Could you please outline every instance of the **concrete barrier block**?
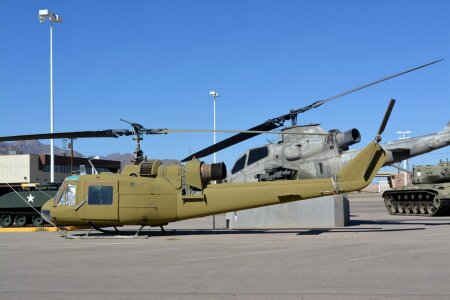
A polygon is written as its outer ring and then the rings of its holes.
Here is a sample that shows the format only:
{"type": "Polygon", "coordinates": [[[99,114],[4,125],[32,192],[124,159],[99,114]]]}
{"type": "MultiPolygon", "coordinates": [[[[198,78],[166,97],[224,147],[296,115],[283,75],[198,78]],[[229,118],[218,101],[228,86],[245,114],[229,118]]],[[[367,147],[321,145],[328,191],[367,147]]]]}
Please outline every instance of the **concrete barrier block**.
{"type": "Polygon", "coordinates": [[[246,210],[228,213],[226,214],[227,224],[230,229],[248,229],[253,228],[258,229],[281,228],[319,228],[342,227],[348,225],[350,218],[350,211],[348,197],[346,193],[341,195],[329,196],[288,203],[246,210]]]}

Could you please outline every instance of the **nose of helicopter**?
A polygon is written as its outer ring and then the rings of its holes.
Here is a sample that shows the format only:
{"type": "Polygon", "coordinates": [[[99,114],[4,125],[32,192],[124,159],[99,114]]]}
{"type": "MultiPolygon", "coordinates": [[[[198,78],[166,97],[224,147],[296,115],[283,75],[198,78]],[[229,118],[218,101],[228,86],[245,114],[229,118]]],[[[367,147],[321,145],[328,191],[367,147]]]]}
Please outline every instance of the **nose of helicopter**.
{"type": "Polygon", "coordinates": [[[53,205],[53,198],[49,200],[42,206],[41,210],[41,214],[45,221],[50,223],[51,221],[51,208],[53,205]]]}

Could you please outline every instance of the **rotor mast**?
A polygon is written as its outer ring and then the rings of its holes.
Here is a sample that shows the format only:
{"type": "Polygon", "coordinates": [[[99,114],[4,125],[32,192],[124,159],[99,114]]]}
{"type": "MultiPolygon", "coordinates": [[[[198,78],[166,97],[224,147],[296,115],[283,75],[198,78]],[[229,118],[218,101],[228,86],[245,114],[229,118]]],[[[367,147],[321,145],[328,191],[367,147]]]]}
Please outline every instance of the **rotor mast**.
{"type": "Polygon", "coordinates": [[[134,134],[133,140],[137,141],[136,142],[136,145],[134,153],[135,157],[133,161],[132,162],[137,165],[141,163],[144,159],[143,151],[141,150],[141,146],[140,141],[143,140],[143,132],[144,128],[141,124],[130,122],[121,118],[120,121],[122,121],[131,125],[133,129],[133,136],[134,134]]]}

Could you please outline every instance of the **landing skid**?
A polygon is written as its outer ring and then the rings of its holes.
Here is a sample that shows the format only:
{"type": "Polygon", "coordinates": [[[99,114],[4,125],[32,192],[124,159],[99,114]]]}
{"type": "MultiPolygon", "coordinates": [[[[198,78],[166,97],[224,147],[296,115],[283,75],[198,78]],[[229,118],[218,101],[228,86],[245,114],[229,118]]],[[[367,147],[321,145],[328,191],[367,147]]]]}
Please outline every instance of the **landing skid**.
{"type": "MultiPolygon", "coordinates": [[[[80,235],[75,235],[69,234],[65,235],[65,238],[70,239],[136,239],[134,238],[146,239],[150,237],[150,230],[147,235],[140,235],[141,231],[147,225],[141,225],[141,227],[137,230],[135,234],[131,235],[122,235],[115,225],[113,227],[116,231],[106,230],[101,228],[97,226],[91,225],[89,230],[86,234],[80,235]],[[90,233],[94,230],[104,234],[102,235],[97,234],[93,235],[90,233]]],[[[160,226],[161,232],[165,233],[166,232],[163,226],[160,226]]]]}

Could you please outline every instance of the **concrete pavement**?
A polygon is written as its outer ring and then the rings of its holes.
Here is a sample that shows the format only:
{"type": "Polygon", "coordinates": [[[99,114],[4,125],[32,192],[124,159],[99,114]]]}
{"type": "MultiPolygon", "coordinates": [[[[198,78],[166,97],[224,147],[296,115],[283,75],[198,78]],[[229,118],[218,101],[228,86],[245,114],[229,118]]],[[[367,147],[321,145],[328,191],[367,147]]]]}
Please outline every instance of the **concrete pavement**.
{"type": "MultiPolygon", "coordinates": [[[[0,299],[218,299],[450,299],[450,287],[448,283],[450,276],[450,217],[426,218],[389,216],[379,195],[350,194],[351,226],[340,228],[324,229],[242,230],[211,230],[212,217],[169,224],[167,234],[163,235],[156,229],[152,229],[152,237],[145,239],[103,239],[71,240],[62,238],[51,232],[17,233],[0,233],[0,299]]],[[[225,224],[224,214],[216,217],[216,225],[223,228],[225,224]]]]}

